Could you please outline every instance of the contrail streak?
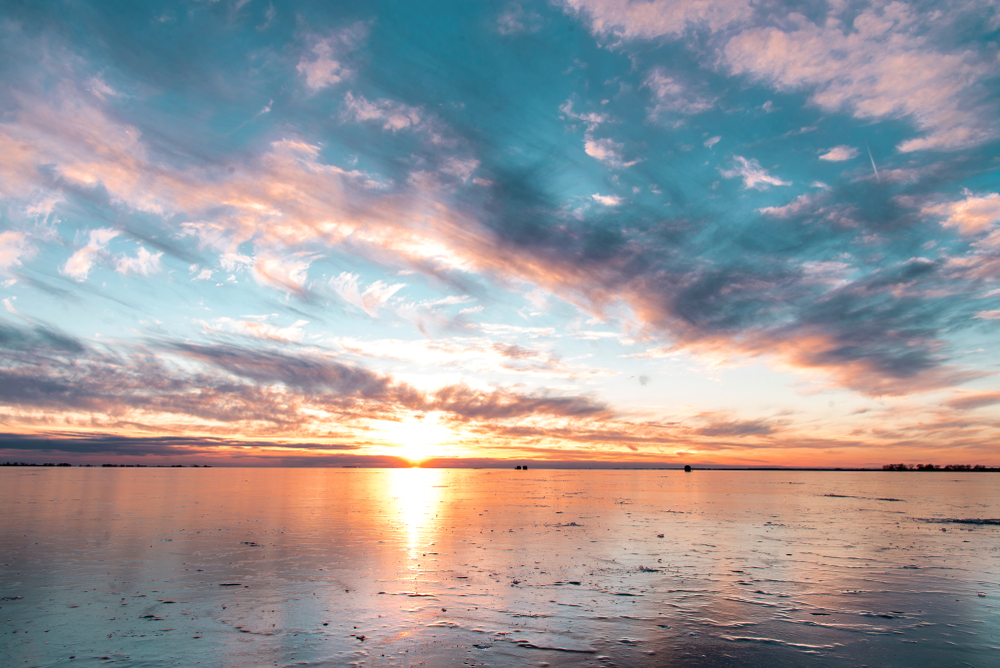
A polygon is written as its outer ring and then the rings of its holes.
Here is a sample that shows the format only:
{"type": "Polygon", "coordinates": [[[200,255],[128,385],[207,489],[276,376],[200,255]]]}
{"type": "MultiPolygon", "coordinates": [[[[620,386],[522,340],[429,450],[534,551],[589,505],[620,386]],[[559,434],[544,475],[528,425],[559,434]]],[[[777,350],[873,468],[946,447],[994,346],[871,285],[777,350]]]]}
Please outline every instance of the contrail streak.
{"type": "Polygon", "coordinates": [[[880,177],[871,152],[866,140],[866,148],[868,151],[872,166],[878,182],[880,183],[880,177]]]}

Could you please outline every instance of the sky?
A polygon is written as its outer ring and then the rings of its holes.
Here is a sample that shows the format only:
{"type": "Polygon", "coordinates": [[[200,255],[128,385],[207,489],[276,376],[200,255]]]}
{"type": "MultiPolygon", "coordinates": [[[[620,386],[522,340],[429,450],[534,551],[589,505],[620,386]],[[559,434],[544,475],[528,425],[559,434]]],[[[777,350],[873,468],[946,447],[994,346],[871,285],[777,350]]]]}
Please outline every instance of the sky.
{"type": "Polygon", "coordinates": [[[0,460],[241,465],[601,465],[880,466],[889,462],[1000,465],[1000,6],[997,2],[796,2],[732,0],[554,0],[550,2],[277,2],[246,0],[150,2],[0,1],[0,460]]]}

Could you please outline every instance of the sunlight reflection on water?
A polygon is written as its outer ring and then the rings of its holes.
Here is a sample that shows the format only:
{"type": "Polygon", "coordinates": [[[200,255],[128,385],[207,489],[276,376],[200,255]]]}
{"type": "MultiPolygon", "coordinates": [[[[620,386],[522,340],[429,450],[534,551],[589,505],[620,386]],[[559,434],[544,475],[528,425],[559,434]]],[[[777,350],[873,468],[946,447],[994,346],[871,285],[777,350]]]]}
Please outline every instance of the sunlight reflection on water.
{"type": "MultiPolygon", "coordinates": [[[[420,544],[433,541],[424,541],[424,532],[433,522],[441,492],[439,482],[443,473],[442,469],[403,468],[386,470],[387,477],[385,489],[397,506],[407,539],[406,543],[409,551],[410,561],[417,559],[420,544]]],[[[414,564],[410,570],[420,570],[414,564]]]]}
{"type": "Polygon", "coordinates": [[[369,666],[454,665],[715,666],[994,665],[1000,627],[997,615],[1000,527],[983,521],[1000,517],[995,474],[804,472],[557,471],[398,469],[7,469],[0,469],[0,607],[5,665],[47,666],[113,661],[120,665],[362,665],[369,666]]]}

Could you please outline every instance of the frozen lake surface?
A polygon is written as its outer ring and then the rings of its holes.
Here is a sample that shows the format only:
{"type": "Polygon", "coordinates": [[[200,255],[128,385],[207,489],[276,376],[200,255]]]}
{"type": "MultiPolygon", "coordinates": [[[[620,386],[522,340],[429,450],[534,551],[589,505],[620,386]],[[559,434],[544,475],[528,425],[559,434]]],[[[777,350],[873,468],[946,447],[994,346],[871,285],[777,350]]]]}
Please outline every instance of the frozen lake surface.
{"type": "Polygon", "coordinates": [[[469,470],[4,468],[0,470],[0,612],[3,666],[440,666],[997,666],[1000,653],[1000,473],[469,470]]]}

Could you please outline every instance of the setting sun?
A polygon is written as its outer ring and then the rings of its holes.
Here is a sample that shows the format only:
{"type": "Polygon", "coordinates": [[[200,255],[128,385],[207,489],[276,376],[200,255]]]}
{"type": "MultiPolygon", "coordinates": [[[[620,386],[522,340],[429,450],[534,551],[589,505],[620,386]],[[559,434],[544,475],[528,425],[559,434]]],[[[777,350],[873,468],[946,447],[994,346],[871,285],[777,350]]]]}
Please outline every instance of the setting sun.
{"type": "Polygon", "coordinates": [[[440,413],[430,413],[421,418],[415,417],[409,417],[399,422],[387,423],[382,428],[389,444],[396,446],[393,453],[406,459],[413,465],[417,465],[430,458],[441,455],[441,446],[449,441],[455,435],[448,427],[440,423],[440,413]]]}

